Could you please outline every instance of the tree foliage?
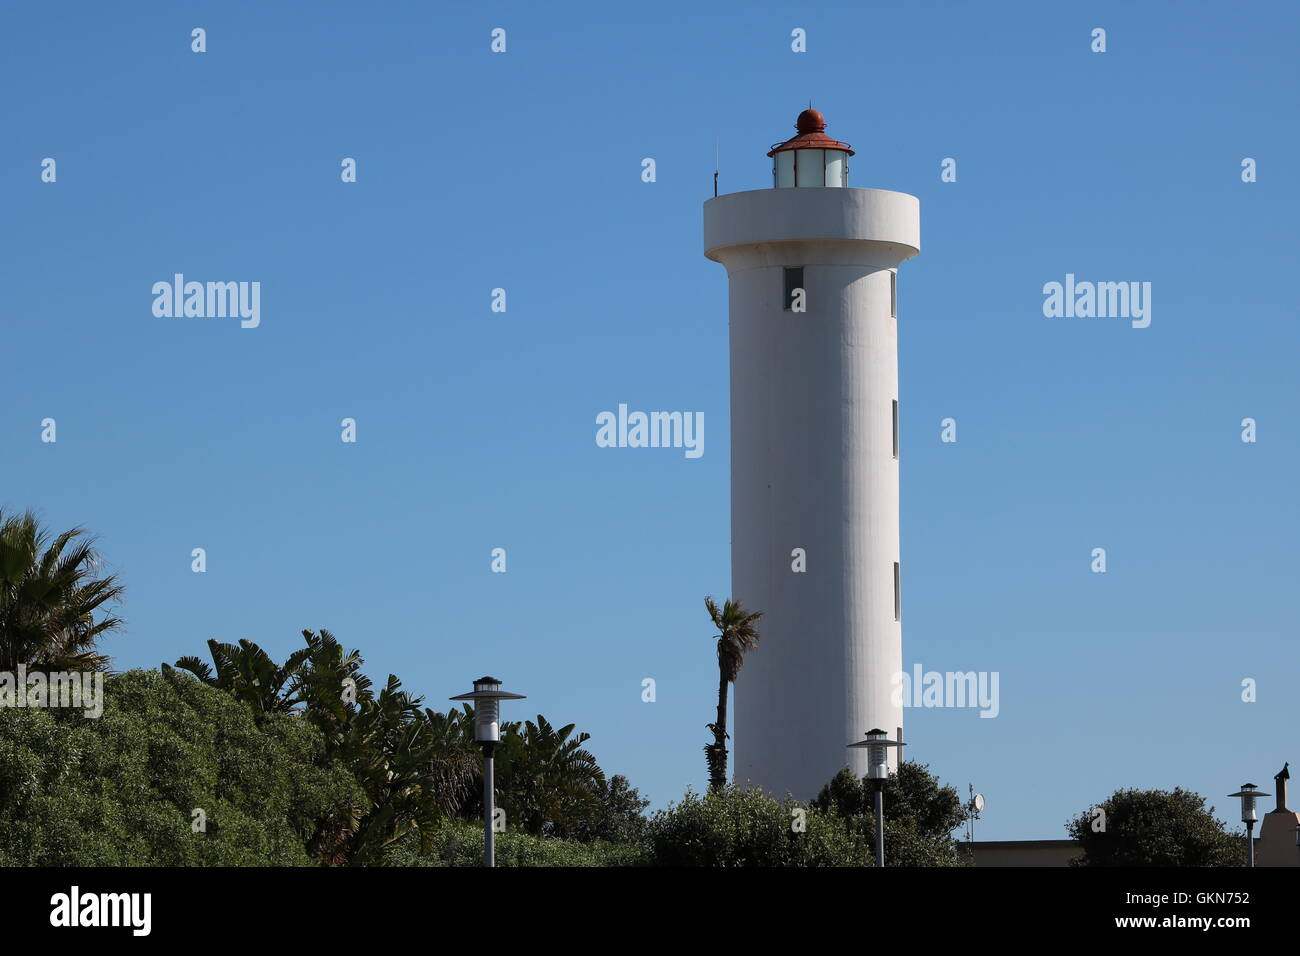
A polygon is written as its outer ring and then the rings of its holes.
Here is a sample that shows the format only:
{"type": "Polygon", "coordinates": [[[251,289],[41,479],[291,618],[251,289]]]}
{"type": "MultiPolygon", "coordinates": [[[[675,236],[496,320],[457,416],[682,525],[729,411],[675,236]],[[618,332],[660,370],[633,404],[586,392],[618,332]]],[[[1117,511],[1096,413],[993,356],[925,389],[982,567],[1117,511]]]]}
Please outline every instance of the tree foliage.
{"type": "Polygon", "coordinates": [[[106,679],[104,715],[94,720],[78,709],[0,709],[0,863],[10,865],[74,866],[305,865],[312,861],[306,846],[318,820],[334,806],[352,798],[357,784],[344,767],[323,764],[324,743],[318,731],[295,717],[275,714],[258,725],[249,708],[185,675],[135,670],[106,679]]]}
{"type": "MultiPolygon", "coordinates": [[[[648,826],[648,848],[655,864],[675,866],[875,866],[871,786],[845,766],[809,805],[776,799],[757,788],[745,789],[734,785],[699,796],[689,792],[682,802],[654,815],[648,826]]],[[[965,810],[955,789],[941,784],[924,766],[903,760],[898,772],[887,779],[884,795],[886,866],[952,866],[966,863],[951,835],[965,820],[965,810]]]]}
{"type": "Polygon", "coordinates": [[[863,832],[846,827],[832,814],[804,806],[789,797],[779,801],[759,789],[730,785],[701,795],[688,791],[683,800],[654,815],[649,822],[647,840],[652,861],[659,866],[767,867],[863,866],[872,864],[872,842],[863,832]]]}
{"type": "MultiPolygon", "coordinates": [[[[388,847],[414,834],[420,846],[431,851],[439,829],[448,819],[474,819],[482,814],[482,762],[473,732],[473,710],[467,706],[440,712],[422,707],[423,700],[406,692],[393,674],[377,692],[361,670],[365,662],[357,652],[344,649],[329,631],[303,631],[305,646],[279,665],[257,644],[243,639],[236,645],[209,641],[213,665],[194,657],[180,658],[176,666],[194,673],[202,682],[247,704],[259,721],[276,714],[295,713],[323,733],[326,761],[340,762],[357,779],[360,788],[323,817],[310,841],[309,850],[330,865],[368,865],[382,860],[388,847]]],[[[613,793],[595,757],[582,746],[590,738],[570,724],[557,728],[540,714],[535,721],[505,722],[495,754],[496,805],[504,809],[509,826],[533,835],[597,840],[613,833],[633,833],[644,801],[631,814],[628,807],[640,799],[625,783],[613,793]]]]}
{"type": "Polygon", "coordinates": [[[650,801],[641,797],[636,788],[632,787],[628,778],[616,773],[597,786],[597,805],[595,812],[582,819],[573,829],[573,835],[579,840],[600,841],[629,846],[640,846],[644,841],[648,824],[644,812],[650,801]]]}
{"type": "Polygon", "coordinates": [[[1173,791],[1125,789],[1118,790],[1096,807],[1091,808],[1065,824],[1069,835],[1083,846],[1083,854],[1071,863],[1076,866],[1130,866],[1227,867],[1244,865],[1245,848],[1243,832],[1229,832],[1205,804],[1205,797],[1176,787],[1173,791]]]}
{"type": "MultiPolygon", "coordinates": [[[[968,811],[955,789],[940,782],[924,765],[903,759],[895,773],[886,778],[883,791],[886,866],[937,866],[958,865],[967,862],[951,833],[967,820],[968,811]]],[[[820,792],[811,804],[819,809],[833,813],[849,827],[874,836],[873,792],[871,781],[858,777],[845,766],[820,792]]]]}
{"type": "MultiPolygon", "coordinates": [[[[514,828],[495,835],[495,864],[500,867],[606,867],[646,865],[645,851],[640,844],[605,841],[584,841],[554,837],[539,837],[514,828]]],[[[384,865],[418,867],[481,867],[483,857],[483,835],[481,822],[457,821],[443,825],[435,835],[429,852],[422,853],[418,840],[407,837],[395,843],[385,851],[384,865]]]]}
{"type": "Polygon", "coordinates": [[[15,672],[20,665],[43,670],[106,670],[111,660],[97,649],[102,636],[120,626],[120,619],[104,611],[120,599],[123,590],[114,575],[101,575],[102,560],[87,532],[77,527],[51,538],[30,511],[21,515],[0,514],[0,670],[15,672]]]}
{"type": "Polygon", "coordinates": [[[508,724],[496,749],[496,769],[499,793],[498,799],[509,820],[529,834],[568,837],[581,821],[597,812],[599,787],[604,783],[604,775],[594,756],[581,746],[591,737],[586,733],[576,732],[574,723],[556,729],[540,713],[535,720],[508,724]]]}
{"type": "Polygon", "coordinates": [[[394,674],[377,693],[361,671],[364,661],[358,652],[345,650],[329,631],[303,631],[305,645],[280,665],[255,643],[242,639],[237,646],[209,640],[215,670],[196,657],[181,658],[175,666],[193,672],[200,680],[248,705],[260,721],[270,715],[293,713],[323,734],[325,761],[346,767],[360,787],[322,816],[309,842],[310,851],[329,865],[367,865],[381,860],[385,847],[414,831],[427,848],[441,821],[455,813],[472,790],[478,763],[477,755],[465,745],[463,729],[421,706],[424,699],[405,692],[394,674]]]}

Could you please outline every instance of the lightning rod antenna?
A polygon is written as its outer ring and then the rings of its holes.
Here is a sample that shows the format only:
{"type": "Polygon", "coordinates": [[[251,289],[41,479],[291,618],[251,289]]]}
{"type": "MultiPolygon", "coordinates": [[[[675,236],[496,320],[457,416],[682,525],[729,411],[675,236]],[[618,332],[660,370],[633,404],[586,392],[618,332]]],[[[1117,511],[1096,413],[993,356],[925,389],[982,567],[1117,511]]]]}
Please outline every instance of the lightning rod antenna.
{"type": "Polygon", "coordinates": [[[715,163],[714,184],[714,197],[718,197],[718,187],[720,164],[720,137],[715,138],[715,163]]]}

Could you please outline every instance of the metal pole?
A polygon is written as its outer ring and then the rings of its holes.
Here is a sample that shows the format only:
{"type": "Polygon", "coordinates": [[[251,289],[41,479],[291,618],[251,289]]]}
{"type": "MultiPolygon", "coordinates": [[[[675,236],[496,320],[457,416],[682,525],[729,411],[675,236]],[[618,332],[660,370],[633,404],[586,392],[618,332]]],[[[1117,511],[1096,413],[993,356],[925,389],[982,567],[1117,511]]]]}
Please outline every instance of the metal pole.
{"type": "Polygon", "coordinates": [[[1248,867],[1254,868],[1255,864],[1255,851],[1253,837],[1253,821],[1247,821],[1247,853],[1248,867]]]}
{"type": "Polygon", "coordinates": [[[494,867],[494,832],[493,827],[494,805],[494,763],[493,754],[495,742],[484,742],[484,791],[483,795],[484,813],[484,832],[485,836],[484,851],[484,867],[494,867]]]}
{"type": "Polygon", "coordinates": [[[883,812],[883,781],[876,781],[873,797],[873,802],[875,822],[875,833],[876,867],[885,867],[884,857],[883,812]]]}

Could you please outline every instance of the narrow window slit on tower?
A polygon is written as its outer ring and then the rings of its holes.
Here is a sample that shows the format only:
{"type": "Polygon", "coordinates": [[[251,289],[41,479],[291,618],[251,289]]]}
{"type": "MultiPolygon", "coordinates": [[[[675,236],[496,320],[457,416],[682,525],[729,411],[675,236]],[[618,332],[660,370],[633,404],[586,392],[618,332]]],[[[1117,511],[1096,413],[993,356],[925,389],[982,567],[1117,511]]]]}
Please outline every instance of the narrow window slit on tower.
{"type": "Polygon", "coordinates": [[[896,272],[890,271],[890,313],[891,317],[897,317],[896,272]]]}
{"type": "Polygon", "coordinates": [[[900,563],[895,561],[893,566],[894,574],[894,609],[895,621],[901,621],[901,615],[900,563]]]}
{"type": "Polygon", "coordinates": [[[784,271],[784,311],[792,311],[796,293],[806,302],[806,294],[802,291],[804,287],[804,267],[785,267],[784,271]]]}
{"type": "Polygon", "coordinates": [[[898,459],[899,455],[899,404],[897,400],[893,400],[892,405],[892,421],[893,435],[892,446],[894,459],[898,459]]]}

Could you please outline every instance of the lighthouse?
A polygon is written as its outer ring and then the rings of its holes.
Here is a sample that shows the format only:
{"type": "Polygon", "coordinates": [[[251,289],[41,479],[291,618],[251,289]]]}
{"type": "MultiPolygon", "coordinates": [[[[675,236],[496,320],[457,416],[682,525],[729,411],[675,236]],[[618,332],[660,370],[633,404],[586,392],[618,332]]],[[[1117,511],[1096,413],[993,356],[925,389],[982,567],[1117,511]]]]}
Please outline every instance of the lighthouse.
{"type": "Polygon", "coordinates": [[[764,612],[759,646],[748,653],[735,688],[734,777],[737,783],[809,800],[846,764],[861,777],[867,770],[865,749],[846,749],[873,728],[902,728],[902,704],[894,699],[895,675],[902,673],[902,581],[899,537],[898,266],[920,252],[919,199],[901,192],[848,187],[850,146],[827,136],[824,116],[812,108],[798,115],[795,136],[772,147],[773,187],[716,196],[704,204],[704,255],[724,265],[728,274],[731,426],[732,595],[748,610],[764,612]]]}

